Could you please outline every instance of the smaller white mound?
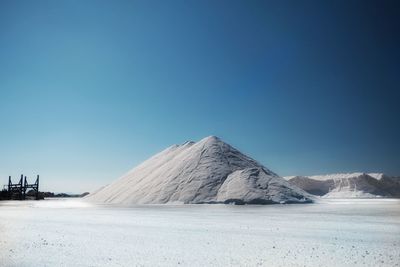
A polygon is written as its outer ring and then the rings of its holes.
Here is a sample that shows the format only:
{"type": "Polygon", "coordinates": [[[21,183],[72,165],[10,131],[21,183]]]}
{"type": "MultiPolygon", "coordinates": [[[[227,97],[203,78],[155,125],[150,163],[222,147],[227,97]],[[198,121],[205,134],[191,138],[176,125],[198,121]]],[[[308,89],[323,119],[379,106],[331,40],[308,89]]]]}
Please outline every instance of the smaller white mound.
{"type": "Polygon", "coordinates": [[[230,203],[233,202],[237,204],[243,203],[254,204],[290,203],[295,203],[300,201],[298,200],[306,201],[305,195],[299,193],[292,189],[292,188],[288,182],[282,179],[275,179],[267,173],[261,168],[247,168],[245,169],[236,171],[229,175],[218,191],[217,198],[218,202],[230,203]]]}

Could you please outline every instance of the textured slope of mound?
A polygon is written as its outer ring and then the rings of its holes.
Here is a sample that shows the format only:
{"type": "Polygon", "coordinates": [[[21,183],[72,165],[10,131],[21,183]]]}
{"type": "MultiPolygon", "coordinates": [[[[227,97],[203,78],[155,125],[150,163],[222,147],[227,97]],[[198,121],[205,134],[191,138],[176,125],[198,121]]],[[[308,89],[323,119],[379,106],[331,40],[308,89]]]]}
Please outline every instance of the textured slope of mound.
{"type": "Polygon", "coordinates": [[[217,197],[217,201],[226,203],[233,202],[238,203],[261,204],[270,204],[283,202],[288,203],[297,203],[299,200],[304,198],[304,193],[293,189],[293,187],[289,185],[287,181],[270,175],[262,168],[247,168],[242,170],[238,170],[229,175],[218,191],[217,197]]]}
{"type": "Polygon", "coordinates": [[[87,197],[89,201],[108,203],[135,204],[190,203],[227,203],[231,202],[242,203],[302,203],[311,201],[308,194],[295,186],[291,185],[285,180],[266,168],[216,137],[212,136],[203,139],[198,142],[188,142],[170,147],[144,162],[108,186],[87,197]]]}
{"type": "Polygon", "coordinates": [[[378,173],[373,173],[369,174],[365,173],[347,173],[343,174],[337,174],[312,176],[304,177],[306,176],[285,177],[292,185],[295,185],[312,194],[321,196],[325,198],[363,198],[386,197],[400,197],[400,179],[397,177],[390,177],[386,175],[378,173]]]}

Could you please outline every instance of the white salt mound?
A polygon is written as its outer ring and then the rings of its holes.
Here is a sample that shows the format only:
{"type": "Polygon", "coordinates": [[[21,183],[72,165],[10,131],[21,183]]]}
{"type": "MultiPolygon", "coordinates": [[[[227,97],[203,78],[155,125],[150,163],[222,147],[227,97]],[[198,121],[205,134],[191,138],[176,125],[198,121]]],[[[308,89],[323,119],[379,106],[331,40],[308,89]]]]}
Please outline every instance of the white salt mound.
{"type": "Polygon", "coordinates": [[[155,155],[130,171],[114,182],[86,197],[89,201],[105,203],[132,204],[194,203],[225,203],[248,204],[297,203],[304,203],[311,202],[312,197],[304,191],[288,182],[260,164],[214,136],[210,136],[198,142],[187,142],[181,145],[174,145],[155,155]]]}

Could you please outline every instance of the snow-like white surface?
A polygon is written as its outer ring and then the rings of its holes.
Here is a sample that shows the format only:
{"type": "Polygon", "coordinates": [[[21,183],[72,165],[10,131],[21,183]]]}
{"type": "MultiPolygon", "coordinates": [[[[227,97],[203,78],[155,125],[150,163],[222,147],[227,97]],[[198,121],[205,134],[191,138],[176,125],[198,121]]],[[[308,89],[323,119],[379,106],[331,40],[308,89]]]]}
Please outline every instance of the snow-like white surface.
{"type": "Polygon", "coordinates": [[[0,202],[0,266],[10,267],[63,266],[79,267],[94,266],[271,266],[400,266],[400,201],[392,199],[354,200],[327,200],[319,204],[291,205],[247,205],[243,206],[223,205],[148,205],[125,207],[104,205],[100,206],[76,200],[66,200],[24,201],[0,202]]]}
{"type": "Polygon", "coordinates": [[[198,142],[187,142],[181,145],[174,145],[147,160],[117,180],[94,193],[89,195],[86,199],[93,202],[106,203],[131,204],[194,203],[236,202],[253,203],[294,203],[310,202],[309,194],[289,183],[265,167],[214,136],[210,136],[198,142]]]}

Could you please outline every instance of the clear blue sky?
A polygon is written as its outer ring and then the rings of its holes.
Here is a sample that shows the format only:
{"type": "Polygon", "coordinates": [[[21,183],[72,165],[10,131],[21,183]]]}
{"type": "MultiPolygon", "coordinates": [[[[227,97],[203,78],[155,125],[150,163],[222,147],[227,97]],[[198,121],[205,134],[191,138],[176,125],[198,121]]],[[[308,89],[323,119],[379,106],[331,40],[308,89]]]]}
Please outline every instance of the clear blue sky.
{"type": "Polygon", "coordinates": [[[281,175],[302,175],[352,171],[379,172],[400,175],[400,26],[400,6],[397,1],[351,1],[345,0],[319,1],[174,1],[91,1],[87,0],[45,1],[1,0],[0,7],[0,175],[3,184],[9,176],[42,174],[42,190],[79,192],[93,189],[111,181],[155,153],[173,144],[202,138],[209,135],[217,135],[281,175]]]}

